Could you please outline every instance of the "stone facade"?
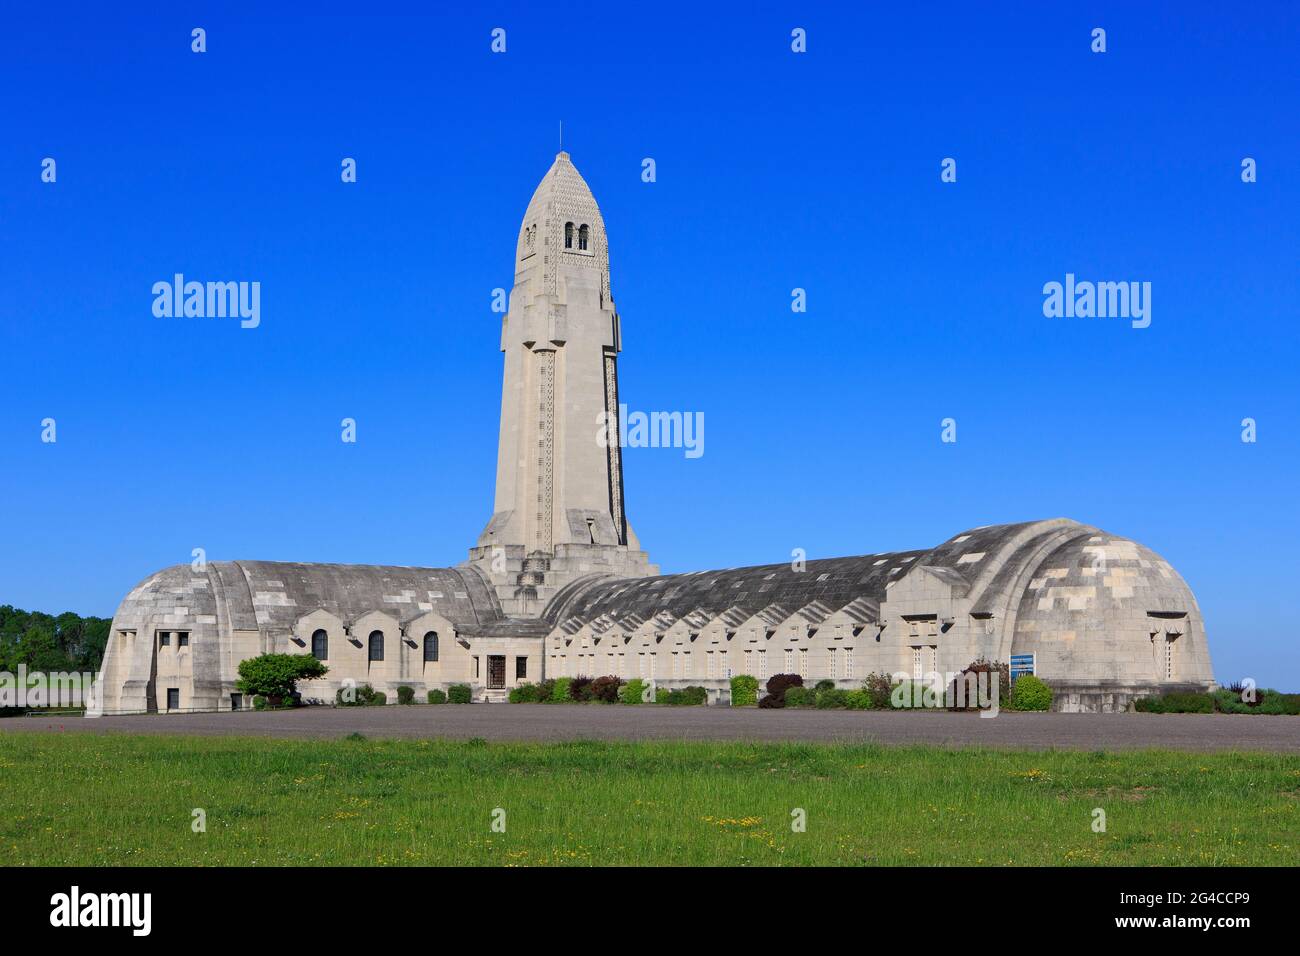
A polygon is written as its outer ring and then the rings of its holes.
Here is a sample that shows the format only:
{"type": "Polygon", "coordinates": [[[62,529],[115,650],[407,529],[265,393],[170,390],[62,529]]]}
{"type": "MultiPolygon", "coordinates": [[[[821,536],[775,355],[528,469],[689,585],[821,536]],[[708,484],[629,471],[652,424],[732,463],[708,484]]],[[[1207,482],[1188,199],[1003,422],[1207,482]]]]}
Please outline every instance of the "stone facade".
{"type": "Polygon", "coordinates": [[[620,448],[601,439],[602,415],[617,413],[620,319],[612,301],[606,228],[592,193],[562,151],[530,200],[516,243],[515,280],[501,334],[504,370],[494,511],[464,566],[448,569],[233,561],[171,567],[144,580],[126,596],[115,614],[100,685],[106,713],[236,709],[248,705],[236,688],[239,661],[265,652],[314,653],[329,665],[329,675],[301,687],[304,698],[329,701],[345,682],[368,683],[395,702],[397,687],[411,686],[421,701],[430,689],[470,683],[478,699],[499,700],[517,683],[564,675],[643,677],[667,685],[702,684],[715,702],[727,700],[729,676],[746,672],[762,679],[785,671],[856,687],[869,672],[927,677],[959,671],[978,658],[1007,662],[1016,655],[1057,690],[1057,707],[1069,710],[1122,710],[1133,697],[1161,689],[1213,686],[1213,677],[1202,618],[1191,591],[1167,562],[1137,543],[1064,518],[976,528],[926,550],[664,576],[649,562],[627,520],[620,448]]]}

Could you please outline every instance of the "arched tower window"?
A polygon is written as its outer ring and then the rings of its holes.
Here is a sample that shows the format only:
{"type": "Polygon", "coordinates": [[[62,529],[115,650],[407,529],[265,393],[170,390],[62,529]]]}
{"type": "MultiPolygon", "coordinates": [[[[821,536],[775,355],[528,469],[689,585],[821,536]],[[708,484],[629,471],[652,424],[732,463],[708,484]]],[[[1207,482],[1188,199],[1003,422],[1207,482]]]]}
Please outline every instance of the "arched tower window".
{"type": "Polygon", "coordinates": [[[429,632],[424,636],[423,643],[423,658],[425,662],[437,662],[439,646],[438,635],[436,632],[429,632]]]}
{"type": "Polygon", "coordinates": [[[377,630],[370,633],[369,638],[369,661],[384,661],[384,635],[382,631],[377,630]]]}
{"type": "Polygon", "coordinates": [[[574,226],[573,222],[566,222],[564,229],[564,248],[569,249],[573,248],[574,226]]]}
{"type": "Polygon", "coordinates": [[[579,227],[579,251],[588,251],[589,229],[588,225],[584,224],[579,227]]]}
{"type": "Polygon", "coordinates": [[[322,629],[317,629],[312,636],[312,655],[318,660],[323,661],[328,658],[328,635],[326,631],[322,629]]]}

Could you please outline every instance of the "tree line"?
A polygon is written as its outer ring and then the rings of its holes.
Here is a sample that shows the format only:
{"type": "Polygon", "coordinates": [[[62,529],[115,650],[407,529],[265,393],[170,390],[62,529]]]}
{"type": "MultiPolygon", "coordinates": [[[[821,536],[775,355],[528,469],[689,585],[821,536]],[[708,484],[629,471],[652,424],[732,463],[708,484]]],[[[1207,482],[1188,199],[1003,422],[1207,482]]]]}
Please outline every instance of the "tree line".
{"type": "Polygon", "coordinates": [[[36,611],[29,612],[6,605],[0,605],[0,670],[16,672],[20,664],[24,664],[29,672],[97,671],[102,661],[110,631],[111,619],[79,615],[72,612],[66,612],[56,616],[36,611]]]}

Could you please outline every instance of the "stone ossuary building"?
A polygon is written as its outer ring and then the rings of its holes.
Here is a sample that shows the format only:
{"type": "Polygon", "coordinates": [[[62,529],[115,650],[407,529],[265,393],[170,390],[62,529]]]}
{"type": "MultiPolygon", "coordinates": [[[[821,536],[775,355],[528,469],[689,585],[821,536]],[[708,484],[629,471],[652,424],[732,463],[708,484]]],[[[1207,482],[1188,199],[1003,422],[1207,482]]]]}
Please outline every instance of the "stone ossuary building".
{"type": "Polygon", "coordinates": [[[620,321],[611,293],[607,238],[599,207],[567,154],[561,151],[533,195],[517,238],[514,285],[500,335],[505,361],[494,512],[463,566],[445,569],[240,561],[174,566],[148,578],[128,593],[115,614],[101,684],[105,713],[244,708],[236,684],[239,661],[266,652],[313,653],[329,665],[329,677],[303,685],[304,697],[330,700],[346,678],[388,692],[408,684],[422,700],[427,689],[468,682],[479,699],[501,699],[511,686],[547,676],[616,674],[674,685],[701,684],[722,698],[730,675],[792,672],[855,686],[871,671],[923,675],[959,671],[978,657],[1011,662],[1053,684],[1063,710],[1116,709],[1136,695],[1177,686],[1209,687],[1212,673],[1203,621],[1192,592],[1169,564],[1143,545],[1064,518],[971,529],[931,549],[664,576],[649,562],[629,524],[623,494],[621,448],[596,438],[602,412],[617,422],[620,321]]]}

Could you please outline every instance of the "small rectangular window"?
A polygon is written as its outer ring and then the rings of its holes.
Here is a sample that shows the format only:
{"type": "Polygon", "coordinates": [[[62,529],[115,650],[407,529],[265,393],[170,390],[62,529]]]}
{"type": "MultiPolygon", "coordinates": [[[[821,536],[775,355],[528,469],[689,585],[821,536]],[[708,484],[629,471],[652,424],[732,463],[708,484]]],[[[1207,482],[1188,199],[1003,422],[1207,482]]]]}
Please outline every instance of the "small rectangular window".
{"type": "Polygon", "coordinates": [[[515,659],[515,676],[517,680],[527,679],[527,656],[517,656],[515,659]]]}
{"type": "Polygon", "coordinates": [[[179,709],[179,688],[167,688],[167,710],[179,709]]]}
{"type": "Polygon", "coordinates": [[[158,634],[159,646],[170,646],[170,632],[160,631],[158,634]]]}
{"type": "Polygon", "coordinates": [[[189,632],[177,632],[177,640],[178,646],[185,647],[189,645],[189,632]]]}

